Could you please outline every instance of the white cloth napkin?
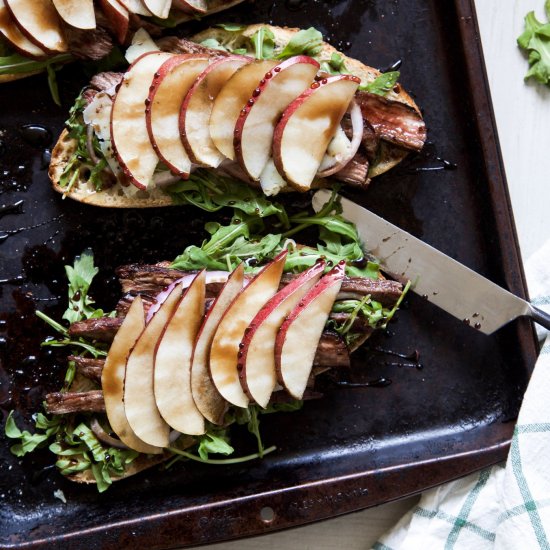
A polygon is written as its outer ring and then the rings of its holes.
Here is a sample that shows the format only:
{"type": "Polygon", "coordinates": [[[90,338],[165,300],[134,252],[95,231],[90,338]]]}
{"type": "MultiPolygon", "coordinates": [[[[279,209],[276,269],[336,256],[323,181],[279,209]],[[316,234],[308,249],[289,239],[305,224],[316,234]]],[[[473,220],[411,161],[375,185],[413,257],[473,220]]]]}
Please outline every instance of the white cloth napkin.
{"type": "MultiPolygon", "coordinates": [[[[546,338],[529,384],[519,415],[506,465],[498,465],[425,492],[417,505],[372,547],[376,550],[450,550],[454,549],[483,550],[515,550],[550,549],[550,338],[540,326],[538,332],[541,342],[546,338]]],[[[526,262],[525,267],[532,303],[550,312],[550,240],[543,248],[526,262]]]]}

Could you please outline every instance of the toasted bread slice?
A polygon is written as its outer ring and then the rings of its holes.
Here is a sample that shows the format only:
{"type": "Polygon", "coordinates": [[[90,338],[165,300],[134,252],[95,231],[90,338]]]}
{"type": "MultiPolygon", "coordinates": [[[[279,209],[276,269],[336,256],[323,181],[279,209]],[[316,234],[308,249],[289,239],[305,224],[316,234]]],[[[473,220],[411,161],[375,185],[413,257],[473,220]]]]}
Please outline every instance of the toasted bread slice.
{"type": "MultiPolygon", "coordinates": [[[[130,188],[124,189],[119,182],[109,189],[98,191],[87,181],[87,170],[79,167],[80,173],[76,182],[68,192],[59,185],[60,177],[74,152],[76,144],[64,130],[53,151],[49,173],[54,189],[74,200],[101,207],[136,208],[167,206],[173,204],[171,197],[160,188],[147,191],[130,188]]],[[[192,37],[193,41],[199,43],[212,38],[232,50],[245,46],[251,36],[261,28],[268,28],[274,34],[276,49],[282,49],[300,29],[260,24],[254,24],[247,27],[239,33],[227,31],[221,28],[209,28],[192,37]]],[[[341,53],[328,43],[323,43],[321,53],[315,57],[320,62],[330,60],[333,53],[338,53],[343,59],[347,70],[361,79],[363,83],[371,82],[380,76],[381,72],[341,53]]],[[[389,143],[381,143],[379,157],[374,165],[370,166],[369,177],[375,177],[389,170],[400,162],[409,152],[389,143]]],[[[386,94],[388,99],[406,104],[420,114],[419,108],[410,96],[404,91],[399,84],[386,94]]],[[[312,187],[319,187],[318,183],[312,187]]]]}

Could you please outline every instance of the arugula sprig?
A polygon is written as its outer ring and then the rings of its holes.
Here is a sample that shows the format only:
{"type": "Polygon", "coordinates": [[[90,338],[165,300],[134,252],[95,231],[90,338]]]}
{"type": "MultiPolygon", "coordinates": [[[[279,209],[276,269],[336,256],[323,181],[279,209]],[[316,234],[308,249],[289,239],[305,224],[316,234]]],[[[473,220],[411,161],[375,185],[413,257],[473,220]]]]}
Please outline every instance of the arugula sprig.
{"type": "Polygon", "coordinates": [[[391,91],[396,84],[400,76],[400,71],[391,71],[386,73],[383,73],[370,83],[360,85],[358,90],[365,91],[377,95],[384,96],[390,91],[391,91]]]}
{"type": "Polygon", "coordinates": [[[545,5],[545,10],[548,22],[544,23],[540,22],[533,11],[528,13],[525,18],[525,30],[517,39],[518,45],[528,53],[528,59],[530,68],[525,77],[525,79],[533,78],[540,83],[550,85],[550,0],[546,0],[545,5]]]}

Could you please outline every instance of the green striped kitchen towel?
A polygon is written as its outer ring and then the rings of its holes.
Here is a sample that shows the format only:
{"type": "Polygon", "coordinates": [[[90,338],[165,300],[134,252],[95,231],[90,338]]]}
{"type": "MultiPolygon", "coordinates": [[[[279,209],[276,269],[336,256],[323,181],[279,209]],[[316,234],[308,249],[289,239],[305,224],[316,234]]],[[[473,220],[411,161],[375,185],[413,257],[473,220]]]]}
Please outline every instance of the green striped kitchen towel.
{"type": "MultiPolygon", "coordinates": [[[[542,328],[538,327],[541,343],[546,338],[523,401],[507,462],[425,492],[417,505],[374,545],[375,550],[478,550],[497,549],[524,550],[539,549],[550,550],[550,339],[542,328]]],[[[550,240],[542,249],[526,262],[525,267],[532,303],[550,312],[550,240]]]]}

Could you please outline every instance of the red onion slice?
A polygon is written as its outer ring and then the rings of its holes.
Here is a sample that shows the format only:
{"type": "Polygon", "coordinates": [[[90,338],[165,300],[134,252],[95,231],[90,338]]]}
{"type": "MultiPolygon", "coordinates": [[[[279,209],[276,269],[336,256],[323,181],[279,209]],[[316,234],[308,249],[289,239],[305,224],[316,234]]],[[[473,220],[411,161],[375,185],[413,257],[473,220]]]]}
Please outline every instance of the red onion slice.
{"type": "Polygon", "coordinates": [[[96,418],[93,418],[91,421],[90,426],[93,432],[99,440],[103,442],[112,447],[122,449],[128,449],[128,446],[126,445],[120,440],[109,435],[101,426],[96,418]]]}
{"type": "MultiPolygon", "coordinates": [[[[187,274],[172,283],[156,296],[156,301],[149,309],[146,318],[146,323],[148,323],[175,287],[177,285],[181,283],[183,289],[188,288],[196,276],[196,274],[187,274]]],[[[225,283],[230,273],[223,271],[206,271],[206,284],[220,282],[225,283]]]]}
{"type": "Polygon", "coordinates": [[[352,138],[349,151],[344,157],[337,161],[331,166],[321,171],[317,172],[317,176],[322,177],[327,177],[336,173],[346,166],[350,160],[354,157],[358,150],[362,140],[363,136],[364,122],[360,107],[355,100],[352,100],[348,109],[351,118],[352,126],[352,138]]]}

